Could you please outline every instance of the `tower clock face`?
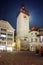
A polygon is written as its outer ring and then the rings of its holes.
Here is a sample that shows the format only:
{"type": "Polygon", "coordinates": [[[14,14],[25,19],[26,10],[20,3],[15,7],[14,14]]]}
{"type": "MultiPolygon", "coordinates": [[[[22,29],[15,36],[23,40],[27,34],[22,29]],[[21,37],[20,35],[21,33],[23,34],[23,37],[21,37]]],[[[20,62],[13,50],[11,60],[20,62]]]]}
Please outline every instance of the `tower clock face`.
{"type": "Polygon", "coordinates": [[[24,19],[27,20],[27,16],[24,15],[24,19]]]}

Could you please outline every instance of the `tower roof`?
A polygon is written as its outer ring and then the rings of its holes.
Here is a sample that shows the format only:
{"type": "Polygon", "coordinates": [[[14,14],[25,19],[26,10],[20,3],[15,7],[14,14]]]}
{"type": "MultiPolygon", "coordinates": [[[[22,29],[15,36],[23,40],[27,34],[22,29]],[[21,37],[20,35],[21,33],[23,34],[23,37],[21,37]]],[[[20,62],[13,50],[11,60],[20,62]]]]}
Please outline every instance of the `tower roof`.
{"type": "Polygon", "coordinates": [[[34,31],[38,30],[37,29],[34,25],[31,30],[34,31]]]}
{"type": "Polygon", "coordinates": [[[17,13],[17,17],[20,13],[20,12],[25,13],[23,14],[29,15],[29,12],[26,10],[25,9],[24,5],[21,5],[19,12],[17,13]]]}

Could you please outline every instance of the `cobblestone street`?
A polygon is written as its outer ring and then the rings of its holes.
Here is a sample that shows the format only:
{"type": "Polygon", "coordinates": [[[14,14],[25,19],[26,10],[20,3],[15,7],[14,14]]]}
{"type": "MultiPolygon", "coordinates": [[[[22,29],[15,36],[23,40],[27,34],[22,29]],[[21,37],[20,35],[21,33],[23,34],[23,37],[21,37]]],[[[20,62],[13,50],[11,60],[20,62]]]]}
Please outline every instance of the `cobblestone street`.
{"type": "Polygon", "coordinates": [[[3,52],[5,53],[0,53],[0,65],[43,65],[43,57],[42,57],[38,55],[34,55],[36,54],[31,52],[25,51],[21,51],[23,52],[19,52],[7,53],[3,52]]]}

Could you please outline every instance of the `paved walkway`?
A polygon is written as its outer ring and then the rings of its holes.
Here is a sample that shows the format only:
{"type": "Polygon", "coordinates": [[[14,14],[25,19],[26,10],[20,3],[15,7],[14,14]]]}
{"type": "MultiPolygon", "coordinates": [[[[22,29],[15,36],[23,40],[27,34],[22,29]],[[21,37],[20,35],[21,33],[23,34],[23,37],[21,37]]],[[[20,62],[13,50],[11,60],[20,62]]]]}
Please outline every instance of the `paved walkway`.
{"type": "Polygon", "coordinates": [[[7,53],[1,53],[0,56],[0,65],[43,65],[43,57],[42,57],[38,55],[33,54],[35,53],[29,52],[28,51],[26,52],[22,51],[24,52],[19,52],[7,53]]]}

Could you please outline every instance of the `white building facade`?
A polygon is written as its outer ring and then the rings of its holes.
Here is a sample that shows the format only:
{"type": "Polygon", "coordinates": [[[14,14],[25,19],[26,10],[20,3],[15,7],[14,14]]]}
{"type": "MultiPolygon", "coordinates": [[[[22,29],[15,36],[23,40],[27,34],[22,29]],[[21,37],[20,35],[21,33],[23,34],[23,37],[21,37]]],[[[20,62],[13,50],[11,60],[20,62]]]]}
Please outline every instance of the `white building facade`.
{"type": "Polygon", "coordinates": [[[30,51],[35,51],[36,49],[40,49],[40,39],[39,35],[38,37],[39,33],[38,31],[30,31],[29,34],[28,38],[29,36],[29,44],[30,48],[29,46],[30,51]]]}
{"type": "Polygon", "coordinates": [[[14,31],[15,31],[8,21],[0,20],[0,50],[7,50],[12,51],[13,50],[13,46],[12,46],[14,42],[14,31]]]}

